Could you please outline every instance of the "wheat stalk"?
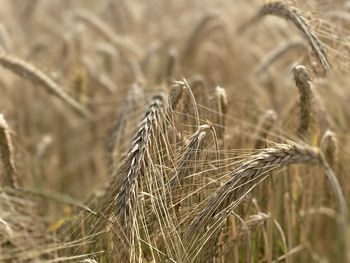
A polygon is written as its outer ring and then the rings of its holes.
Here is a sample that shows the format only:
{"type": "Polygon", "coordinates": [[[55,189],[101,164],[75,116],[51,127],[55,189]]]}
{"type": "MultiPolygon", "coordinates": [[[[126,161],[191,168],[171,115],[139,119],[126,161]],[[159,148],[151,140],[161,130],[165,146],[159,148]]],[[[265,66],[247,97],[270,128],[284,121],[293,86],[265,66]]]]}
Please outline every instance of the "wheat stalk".
{"type": "Polygon", "coordinates": [[[0,114],[0,153],[4,170],[1,176],[2,177],[0,181],[0,186],[7,186],[13,188],[18,188],[17,175],[15,167],[14,154],[14,152],[12,142],[8,125],[4,118],[2,114],[0,114]]]}
{"type": "Polygon", "coordinates": [[[90,26],[119,49],[123,50],[128,53],[131,54],[137,58],[141,58],[141,50],[143,50],[128,38],[116,35],[110,27],[100,19],[98,17],[87,11],[79,10],[74,13],[76,19],[82,21],[90,26]]]}
{"type": "Polygon", "coordinates": [[[298,12],[295,8],[292,8],[285,3],[278,1],[273,1],[262,6],[255,16],[246,23],[240,28],[240,31],[243,31],[251,25],[256,23],[260,21],[264,16],[271,15],[280,17],[294,24],[294,25],[299,31],[306,40],[310,46],[315,55],[325,72],[329,71],[331,67],[326,51],[325,51],[321,42],[317,37],[305,20],[298,12]]]}
{"type": "Polygon", "coordinates": [[[104,73],[98,71],[95,62],[88,58],[89,57],[84,56],[82,59],[83,64],[86,69],[89,76],[92,80],[98,82],[96,83],[108,92],[108,93],[112,94],[118,90],[118,88],[112,80],[104,73]]]}
{"type": "Polygon", "coordinates": [[[143,93],[143,85],[136,83],[130,89],[127,95],[127,97],[122,107],[110,132],[110,136],[108,137],[107,146],[107,150],[111,156],[111,162],[115,168],[119,162],[119,157],[121,153],[121,146],[123,137],[127,124],[130,120],[130,113],[134,111],[140,105],[140,101],[142,101],[143,93]]]}
{"type": "Polygon", "coordinates": [[[277,60],[282,57],[287,53],[292,50],[297,49],[305,48],[305,45],[299,40],[292,40],[294,41],[289,41],[283,44],[272,51],[267,55],[265,57],[256,69],[255,74],[259,75],[266,71],[269,67],[272,64],[277,60]]]}
{"type": "Polygon", "coordinates": [[[90,112],[82,106],[70,96],[56,83],[48,76],[41,71],[34,67],[33,65],[13,56],[9,55],[1,54],[0,57],[0,65],[18,75],[30,81],[34,84],[40,85],[45,88],[48,93],[53,95],[59,98],[73,110],[78,114],[86,118],[90,118],[91,116],[90,112]]]}
{"type": "Polygon", "coordinates": [[[190,62],[199,46],[200,42],[204,37],[208,35],[208,32],[212,30],[218,26],[217,22],[218,18],[218,15],[212,14],[208,14],[202,17],[202,18],[194,28],[186,42],[182,53],[181,59],[183,63],[184,64],[190,62]]]}
{"type": "Polygon", "coordinates": [[[8,32],[7,28],[2,24],[0,24],[0,53],[2,52],[6,52],[11,49],[11,40],[9,35],[8,32]]]}
{"type": "Polygon", "coordinates": [[[347,219],[347,212],[346,203],[339,185],[335,177],[318,148],[314,148],[307,146],[301,146],[294,143],[287,144],[278,144],[274,147],[265,149],[255,155],[252,156],[239,167],[230,173],[230,178],[216,193],[214,197],[209,200],[208,204],[203,211],[198,214],[190,226],[187,234],[189,241],[189,247],[191,252],[200,239],[202,242],[202,247],[196,247],[197,251],[193,253],[203,253],[200,258],[205,257],[209,247],[214,245],[220,231],[220,227],[224,220],[230,213],[233,208],[237,206],[245,195],[249,191],[257,185],[257,180],[265,177],[267,173],[281,166],[298,163],[318,164],[324,166],[326,174],[333,188],[337,193],[342,215],[347,219]]]}

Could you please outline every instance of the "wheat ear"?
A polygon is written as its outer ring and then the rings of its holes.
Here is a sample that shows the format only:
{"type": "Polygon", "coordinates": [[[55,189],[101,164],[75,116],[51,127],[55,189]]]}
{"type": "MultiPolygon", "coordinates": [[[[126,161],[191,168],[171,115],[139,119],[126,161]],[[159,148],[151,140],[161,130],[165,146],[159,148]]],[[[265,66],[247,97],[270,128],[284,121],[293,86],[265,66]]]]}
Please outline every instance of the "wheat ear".
{"type": "Polygon", "coordinates": [[[184,86],[180,83],[177,82],[172,85],[169,92],[169,103],[171,107],[170,109],[173,110],[175,110],[178,104],[183,96],[184,90],[184,86]]]}
{"type": "Polygon", "coordinates": [[[267,136],[268,136],[270,131],[273,127],[277,119],[277,115],[275,111],[271,110],[267,110],[269,111],[266,111],[261,120],[261,121],[258,126],[255,138],[256,138],[256,140],[254,148],[257,149],[264,148],[264,144],[266,141],[267,136]]]}
{"type": "Polygon", "coordinates": [[[148,152],[154,132],[157,128],[164,112],[164,104],[163,97],[159,95],[154,97],[152,102],[141,123],[140,127],[137,132],[132,143],[129,151],[122,168],[124,176],[121,188],[116,199],[116,214],[120,221],[121,225],[127,225],[130,218],[130,214],[134,212],[135,204],[138,191],[138,182],[142,173],[142,171],[145,167],[145,156],[148,152]]]}
{"type": "Polygon", "coordinates": [[[170,180],[170,184],[172,188],[181,187],[184,179],[186,175],[191,174],[191,171],[195,168],[192,164],[193,160],[200,160],[200,157],[203,152],[202,150],[203,148],[204,138],[206,137],[207,131],[212,128],[207,125],[201,125],[195,133],[191,135],[186,146],[177,166],[175,173],[170,180]]]}
{"type": "Polygon", "coordinates": [[[213,125],[217,124],[218,126],[217,128],[216,126],[217,136],[218,138],[223,144],[225,131],[226,116],[228,109],[228,101],[226,91],[224,88],[218,86],[215,90],[215,94],[216,106],[214,109],[217,113],[217,121],[213,125]]]}
{"type": "Polygon", "coordinates": [[[168,85],[171,85],[174,81],[174,76],[178,61],[178,53],[176,49],[172,49],[169,51],[168,60],[166,66],[165,78],[168,85]]]}
{"type": "Polygon", "coordinates": [[[182,81],[175,81],[174,85],[182,86],[184,91],[184,119],[185,123],[189,118],[190,124],[194,123],[193,127],[191,128],[196,128],[196,129],[200,126],[200,122],[198,106],[196,100],[196,99],[191,88],[188,83],[184,78],[182,81]],[[191,107],[193,112],[194,116],[192,116],[188,113],[191,113],[191,107]]]}
{"type": "MultiPolygon", "coordinates": [[[[156,95],[153,98],[134,136],[126,156],[121,164],[116,170],[103,194],[96,203],[97,209],[107,218],[112,218],[115,235],[114,242],[123,244],[117,252],[116,257],[122,262],[131,262],[135,259],[138,248],[139,241],[136,237],[139,233],[138,227],[139,204],[138,198],[139,192],[139,187],[143,176],[149,167],[153,165],[151,157],[151,150],[157,143],[153,141],[158,138],[159,130],[163,126],[166,114],[165,109],[165,101],[162,95],[156,95]]],[[[103,217],[93,223],[92,232],[101,231],[106,228],[106,222],[103,217]]]]}
{"type": "Polygon", "coordinates": [[[338,162],[338,158],[339,144],[336,135],[332,132],[333,131],[327,130],[323,136],[321,140],[320,147],[325,156],[326,159],[330,166],[334,168],[337,164],[338,162]]]}
{"type": "Polygon", "coordinates": [[[293,68],[293,71],[296,85],[298,89],[300,97],[299,106],[299,113],[300,117],[299,126],[297,130],[297,134],[301,137],[305,136],[309,130],[311,122],[313,112],[312,107],[312,99],[313,97],[310,83],[310,79],[304,66],[298,65],[293,68]]]}

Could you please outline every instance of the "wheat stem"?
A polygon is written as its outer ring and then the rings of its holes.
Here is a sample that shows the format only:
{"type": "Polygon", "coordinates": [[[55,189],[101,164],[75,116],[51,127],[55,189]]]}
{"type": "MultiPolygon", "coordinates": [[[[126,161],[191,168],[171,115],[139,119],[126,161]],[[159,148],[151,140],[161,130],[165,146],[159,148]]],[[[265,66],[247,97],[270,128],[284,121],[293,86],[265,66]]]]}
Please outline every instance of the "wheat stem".
{"type": "Polygon", "coordinates": [[[265,177],[267,173],[281,166],[298,163],[306,163],[317,164],[325,168],[325,172],[329,180],[334,191],[336,192],[338,201],[343,218],[347,218],[347,212],[346,203],[344,197],[337,179],[318,148],[314,148],[307,146],[302,146],[292,143],[287,144],[279,144],[272,148],[265,149],[257,154],[252,156],[239,167],[230,173],[230,178],[216,193],[214,197],[210,199],[208,204],[204,210],[198,214],[189,229],[187,234],[189,241],[189,247],[192,253],[202,254],[199,258],[200,261],[209,247],[215,244],[217,237],[220,232],[220,227],[233,208],[237,206],[242,200],[248,191],[252,190],[258,183],[257,180],[265,177]],[[196,251],[193,251],[195,245],[197,244],[196,251]],[[198,247],[198,241],[200,241],[201,247],[198,247]]]}
{"type": "Polygon", "coordinates": [[[10,55],[0,54],[0,65],[7,69],[24,78],[28,80],[45,88],[48,93],[53,95],[59,98],[73,110],[78,114],[89,119],[91,116],[90,112],[82,106],[70,96],[56,83],[48,76],[41,71],[36,68],[32,65],[20,59],[10,55]]]}
{"type": "Polygon", "coordinates": [[[260,21],[264,16],[271,15],[280,17],[294,24],[294,25],[299,31],[309,44],[317,59],[324,71],[327,72],[331,67],[327,54],[322,45],[321,41],[317,38],[315,34],[305,20],[298,12],[295,8],[292,8],[285,3],[278,1],[273,1],[262,6],[262,7],[255,16],[241,27],[239,31],[243,31],[251,25],[256,23],[260,21]]]}
{"type": "Polygon", "coordinates": [[[15,167],[14,154],[12,142],[8,125],[4,118],[2,114],[0,114],[0,153],[4,170],[1,176],[0,185],[1,186],[5,186],[13,188],[18,188],[17,175],[15,167]]]}

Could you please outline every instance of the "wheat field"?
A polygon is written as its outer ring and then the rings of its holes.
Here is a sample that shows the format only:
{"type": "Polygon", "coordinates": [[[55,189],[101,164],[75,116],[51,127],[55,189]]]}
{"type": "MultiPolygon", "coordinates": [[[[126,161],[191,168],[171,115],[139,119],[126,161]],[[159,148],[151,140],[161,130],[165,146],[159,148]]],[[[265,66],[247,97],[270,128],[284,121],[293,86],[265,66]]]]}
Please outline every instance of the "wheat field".
{"type": "Polygon", "coordinates": [[[350,262],[350,220],[348,211],[350,200],[350,75],[350,2],[343,0],[215,0],[187,0],[173,1],[151,0],[0,0],[0,262],[102,262],[211,262],[215,263],[244,262],[350,262]]]}

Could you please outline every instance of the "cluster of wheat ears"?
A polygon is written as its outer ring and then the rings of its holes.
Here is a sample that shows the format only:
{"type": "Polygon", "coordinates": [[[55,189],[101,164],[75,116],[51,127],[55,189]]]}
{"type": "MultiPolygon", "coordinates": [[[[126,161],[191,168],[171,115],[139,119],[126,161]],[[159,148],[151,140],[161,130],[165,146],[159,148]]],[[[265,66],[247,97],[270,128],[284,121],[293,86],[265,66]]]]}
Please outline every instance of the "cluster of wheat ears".
{"type": "Polygon", "coordinates": [[[117,0],[49,0],[0,0],[0,262],[339,262],[350,262],[350,225],[347,202],[350,198],[349,160],[350,98],[349,55],[350,5],[346,0],[278,1],[244,0],[135,1],[117,0]]]}

